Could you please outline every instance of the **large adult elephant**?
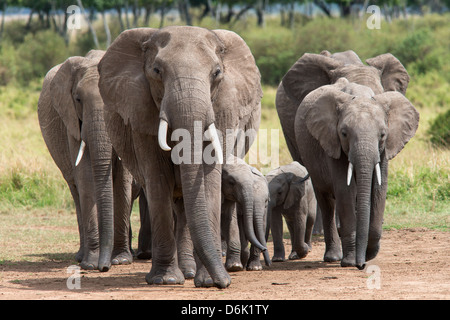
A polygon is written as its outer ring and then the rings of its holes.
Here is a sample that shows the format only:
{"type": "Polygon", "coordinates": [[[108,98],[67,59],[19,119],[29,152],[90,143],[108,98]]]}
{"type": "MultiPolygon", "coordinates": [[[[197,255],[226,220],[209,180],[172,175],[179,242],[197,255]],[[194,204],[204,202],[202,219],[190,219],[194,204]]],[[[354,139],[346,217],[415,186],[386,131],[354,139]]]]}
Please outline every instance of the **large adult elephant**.
{"type": "Polygon", "coordinates": [[[80,236],[80,249],[76,257],[84,269],[97,269],[107,272],[112,264],[125,264],[133,261],[129,246],[129,218],[131,211],[132,187],[132,177],[115,154],[107,133],[103,117],[104,105],[98,87],[99,76],[97,66],[105,51],[91,51],[84,57],[78,56],[69,58],[63,63],[52,68],[45,77],[38,105],[38,117],[43,137],[53,159],[66,180],[75,203],[80,236]]]}
{"type": "Polygon", "coordinates": [[[217,129],[224,133],[229,129],[258,129],[260,120],[260,102],[262,95],[259,71],[249,48],[237,34],[223,30],[210,30],[194,27],[168,27],[160,30],[148,28],[131,29],[124,32],[117,38],[107,51],[99,66],[100,77],[99,88],[105,103],[105,120],[114,147],[134,176],[138,178],[145,189],[150,211],[152,231],[152,268],[145,278],[149,284],[163,284],[184,283],[184,277],[177,264],[176,241],[173,231],[174,220],[172,214],[174,191],[183,197],[187,223],[196,253],[202,263],[197,269],[194,281],[196,286],[210,286],[227,287],[231,280],[222,263],[220,234],[221,162],[227,144],[234,144],[234,140],[219,142],[217,129]],[[180,140],[181,135],[184,146],[188,140],[188,148],[181,149],[166,137],[180,140]],[[215,161],[206,155],[215,154],[215,161]]]}
{"type": "Polygon", "coordinates": [[[326,246],[325,261],[334,261],[341,260],[341,266],[356,266],[361,269],[365,266],[366,261],[373,259],[378,254],[387,190],[388,162],[403,149],[404,145],[413,137],[418,127],[419,113],[401,92],[388,92],[375,94],[371,88],[350,82],[342,77],[335,84],[322,86],[308,94],[299,106],[295,119],[295,132],[297,147],[303,162],[311,176],[317,200],[323,216],[326,246]],[[340,237],[342,244],[342,253],[339,244],[339,238],[334,221],[334,209],[340,220],[340,237]]]}
{"type": "Polygon", "coordinates": [[[308,93],[322,86],[332,84],[342,77],[351,82],[366,86],[372,89],[376,95],[386,91],[396,91],[405,94],[409,81],[409,75],[399,60],[389,53],[380,55],[366,60],[367,65],[363,64],[357,54],[352,50],[331,54],[327,50],[319,54],[305,53],[290,69],[283,78],[278,88],[276,96],[276,107],[288,148],[294,160],[302,163],[301,156],[297,149],[294,128],[295,115],[298,107],[308,93]]]}

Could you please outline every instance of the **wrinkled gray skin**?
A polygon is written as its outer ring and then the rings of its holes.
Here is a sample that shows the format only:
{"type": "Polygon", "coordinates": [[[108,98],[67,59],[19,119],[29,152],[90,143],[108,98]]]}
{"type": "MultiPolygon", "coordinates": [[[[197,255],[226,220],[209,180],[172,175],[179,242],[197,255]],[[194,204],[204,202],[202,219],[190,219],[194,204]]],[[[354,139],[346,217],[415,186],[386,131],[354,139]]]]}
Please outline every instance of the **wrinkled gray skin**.
{"type": "MultiPolygon", "coordinates": [[[[257,235],[251,236],[262,240],[261,244],[266,247],[265,237],[267,206],[269,199],[269,193],[266,179],[257,169],[250,166],[244,160],[233,157],[233,161],[228,161],[223,165],[222,176],[222,192],[223,196],[222,205],[222,220],[221,222],[222,234],[227,244],[227,250],[225,266],[228,271],[242,271],[245,265],[248,271],[262,270],[262,266],[260,262],[260,250],[252,244],[250,252],[248,248],[248,242],[249,236],[245,234],[244,223],[254,223],[257,235]],[[248,217],[250,221],[243,221],[244,216],[248,217]],[[245,210],[249,213],[244,214],[245,210]]],[[[270,260],[266,249],[263,254],[267,265],[270,265],[270,260]]]]}
{"type": "Polygon", "coordinates": [[[325,85],[309,93],[300,105],[295,118],[295,131],[298,149],[304,164],[311,176],[317,200],[323,215],[326,244],[325,261],[341,260],[341,266],[356,266],[361,269],[365,266],[366,261],[373,259],[379,250],[387,187],[388,160],[392,159],[414,135],[418,126],[419,114],[409,101],[400,92],[388,92],[374,95],[370,88],[352,83],[343,77],[333,85],[325,85]],[[340,237],[342,244],[342,252],[337,244],[339,239],[334,221],[334,208],[340,219],[340,237]]]}
{"type": "Polygon", "coordinates": [[[331,55],[327,50],[319,54],[304,54],[285,75],[277,91],[276,102],[277,110],[289,150],[294,160],[298,161],[306,167],[312,178],[317,200],[322,214],[326,247],[324,261],[341,261],[342,266],[356,265],[361,268],[366,261],[375,257],[378,251],[387,187],[387,162],[399,152],[403,146],[414,134],[418,124],[419,114],[404,96],[409,82],[409,76],[406,70],[394,56],[388,53],[366,60],[366,66],[352,50],[331,55]],[[337,82],[341,78],[345,78],[350,83],[357,84],[367,87],[360,92],[354,88],[347,88],[348,93],[343,93],[338,97],[328,96],[328,103],[322,103],[326,96],[323,87],[337,82]],[[334,207],[340,218],[343,254],[339,245],[339,240],[333,211],[334,207]],[[352,160],[355,171],[349,188],[346,184],[348,162],[352,160]],[[376,163],[380,165],[381,186],[372,178],[376,163]],[[339,97],[356,97],[353,103],[342,103],[339,97]],[[323,115],[313,111],[312,106],[321,106],[317,111],[322,110],[323,115]],[[372,91],[377,102],[367,96],[370,92],[368,88],[372,91]],[[303,103],[306,96],[311,93],[308,103],[303,103]],[[358,111],[357,106],[368,106],[358,111]],[[352,108],[339,108],[351,104],[352,108]],[[326,147],[334,144],[332,150],[326,147]],[[355,219],[355,207],[358,213],[355,219]]]}
{"type": "Polygon", "coordinates": [[[51,155],[66,180],[75,203],[80,236],[80,249],[76,257],[83,269],[97,269],[107,272],[112,264],[127,264],[133,262],[129,246],[129,220],[132,202],[132,177],[115,154],[106,131],[103,115],[104,105],[98,89],[98,74],[97,65],[105,51],[91,51],[84,57],[71,57],[61,64],[51,69],[45,77],[38,105],[38,117],[43,137],[51,155]],[[82,139],[87,144],[79,165],[75,166],[82,139]]]}
{"type": "MultiPolygon", "coordinates": [[[[178,261],[173,212],[179,213],[181,209],[185,214],[177,218],[177,223],[185,218],[195,251],[197,265],[194,282],[196,286],[216,286],[223,288],[229,286],[231,280],[222,263],[220,233],[221,183],[222,164],[216,162],[206,163],[202,156],[204,150],[212,145],[210,136],[205,138],[203,144],[193,143],[189,163],[174,164],[171,155],[180,156],[175,152],[168,152],[164,144],[173,149],[177,142],[171,141],[171,133],[178,129],[185,129],[193,140],[197,131],[201,134],[212,124],[223,133],[228,129],[258,129],[260,120],[260,102],[262,94],[259,72],[249,49],[243,40],[235,33],[223,30],[210,31],[202,28],[190,27],[169,27],[162,29],[143,28],[127,30],[120,35],[108,49],[99,66],[100,77],[99,88],[105,104],[105,119],[113,146],[127,167],[144,187],[149,208],[152,231],[152,267],[146,279],[149,284],[184,284],[184,276],[178,261]],[[161,120],[168,125],[167,140],[163,133],[158,135],[161,120]],[[194,163],[199,158],[201,163],[194,163]]],[[[227,150],[226,145],[235,141],[223,141],[222,150],[227,150]]]]}
{"type": "MultiPolygon", "coordinates": [[[[284,165],[269,172],[266,176],[269,186],[270,199],[268,209],[268,213],[274,246],[274,254],[272,258],[272,262],[278,262],[285,261],[285,250],[283,242],[283,217],[285,218],[290,234],[292,246],[292,250],[289,256],[290,260],[300,259],[305,257],[312,248],[311,241],[313,227],[315,222],[317,203],[311,181],[308,177],[308,171],[301,165],[295,161],[289,164],[284,165]]],[[[270,232],[268,227],[267,234],[270,232]]]]}

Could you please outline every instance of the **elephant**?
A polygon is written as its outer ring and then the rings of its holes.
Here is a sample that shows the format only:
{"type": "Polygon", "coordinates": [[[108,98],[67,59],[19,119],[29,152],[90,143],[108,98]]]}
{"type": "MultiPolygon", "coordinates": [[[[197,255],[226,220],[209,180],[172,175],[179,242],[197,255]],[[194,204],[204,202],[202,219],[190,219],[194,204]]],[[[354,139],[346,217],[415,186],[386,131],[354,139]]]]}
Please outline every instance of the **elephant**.
{"type": "Polygon", "coordinates": [[[267,173],[266,178],[268,182],[270,198],[268,209],[268,216],[270,220],[270,225],[267,231],[267,237],[270,229],[272,233],[274,248],[273,262],[280,262],[285,261],[285,251],[283,241],[283,225],[282,216],[285,218],[290,234],[292,246],[292,251],[289,256],[289,260],[300,259],[306,257],[308,253],[312,248],[311,241],[313,228],[316,216],[317,202],[314,193],[313,187],[306,168],[295,161],[289,164],[284,165],[267,173]]]}
{"type": "MultiPolygon", "coordinates": [[[[231,157],[234,159],[229,160],[223,165],[222,172],[222,220],[221,222],[222,234],[227,244],[227,250],[225,266],[228,271],[241,271],[246,265],[246,269],[251,271],[258,270],[262,270],[262,266],[260,262],[260,250],[252,245],[249,253],[248,240],[249,236],[245,235],[242,219],[244,215],[243,212],[248,211],[247,218],[251,219],[248,223],[254,223],[256,231],[261,233],[256,238],[262,239],[261,244],[265,247],[266,245],[264,231],[266,227],[266,223],[267,207],[269,199],[269,192],[266,179],[260,171],[249,165],[242,159],[235,157],[231,157]]],[[[267,249],[263,253],[266,265],[270,265],[270,259],[267,249]]]]}
{"type": "MultiPolygon", "coordinates": [[[[229,287],[231,278],[223,266],[221,254],[220,224],[222,169],[224,159],[223,150],[232,152],[236,143],[240,142],[231,135],[230,139],[221,139],[218,132],[258,129],[261,115],[261,77],[253,56],[243,39],[233,32],[224,30],[210,30],[198,27],[184,26],[170,26],[162,29],[142,28],[130,29],[121,33],[108,49],[98,67],[100,75],[99,88],[105,104],[105,123],[114,148],[134,177],[138,179],[145,191],[150,213],[152,240],[152,268],[145,278],[148,284],[184,284],[184,276],[179,267],[173,213],[182,208],[195,253],[196,269],[194,284],[198,287],[229,287]]],[[[250,135],[245,138],[246,151],[255,138],[250,135]]],[[[266,249],[258,239],[257,243],[260,249],[266,249]]]]}
{"type": "Polygon", "coordinates": [[[383,54],[366,60],[368,65],[364,65],[356,53],[351,50],[332,54],[324,49],[320,54],[306,53],[288,70],[278,87],[276,95],[276,106],[286,143],[294,161],[298,161],[302,164],[301,155],[298,150],[294,130],[294,121],[297,109],[306,95],[321,86],[335,83],[339,78],[344,77],[352,83],[363,85],[373,90],[376,95],[386,91],[397,91],[405,94],[410,79],[408,73],[399,60],[389,53],[383,54]]]}
{"type": "Polygon", "coordinates": [[[366,262],[376,257],[379,250],[387,190],[388,162],[403,149],[404,145],[413,137],[418,127],[419,113],[402,93],[394,91],[380,92],[366,86],[354,83],[345,78],[340,78],[334,84],[321,86],[306,95],[297,110],[294,122],[297,147],[303,163],[311,176],[317,201],[322,213],[326,246],[324,261],[340,261],[343,267],[354,266],[364,270],[366,262]],[[334,220],[334,209],[340,220],[340,235],[342,250],[339,245],[339,237],[334,220]]]}
{"type": "Polygon", "coordinates": [[[38,103],[38,118],[43,138],[54,161],[61,172],[68,185],[75,204],[80,237],[80,249],[76,257],[83,269],[108,271],[112,264],[127,264],[133,261],[129,243],[130,218],[132,202],[132,188],[133,178],[115,153],[107,133],[103,115],[104,105],[98,87],[99,76],[97,66],[105,51],[92,50],[85,57],[75,56],[52,68],[46,75],[38,103]]]}

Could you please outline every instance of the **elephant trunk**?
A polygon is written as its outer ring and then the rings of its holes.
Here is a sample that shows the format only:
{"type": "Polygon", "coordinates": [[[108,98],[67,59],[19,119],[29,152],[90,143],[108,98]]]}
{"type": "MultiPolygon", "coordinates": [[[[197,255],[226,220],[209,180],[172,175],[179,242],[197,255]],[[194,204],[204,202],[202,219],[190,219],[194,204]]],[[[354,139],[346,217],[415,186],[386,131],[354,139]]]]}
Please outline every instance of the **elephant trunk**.
{"type": "Polygon", "coordinates": [[[371,202],[372,183],[374,171],[376,171],[378,181],[378,173],[376,167],[379,166],[379,155],[378,151],[369,150],[366,148],[357,152],[355,164],[354,162],[357,188],[356,209],[356,266],[360,269],[364,269],[366,260],[366,254],[368,242],[370,222],[371,202]]]}
{"type": "Polygon", "coordinates": [[[98,267],[100,271],[104,272],[109,270],[111,266],[111,257],[113,249],[114,238],[113,213],[113,189],[112,166],[112,147],[107,133],[102,111],[93,112],[91,121],[94,123],[90,128],[95,128],[95,131],[88,134],[90,138],[89,143],[90,153],[92,164],[96,198],[98,219],[99,223],[99,245],[100,249],[98,267]]]}
{"type": "Polygon", "coordinates": [[[260,214],[255,214],[255,200],[252,192],[253,190],[253,183],[251,183],[243,187],[243,191],[241,195],[241,205],[243,216],[244,228],[244,232],[247,239],[257,248],[262,251],[265,256],[266,264],[269,263],[267,259],[268,255],[266,246],[265,242],[264,229],[263,212],[260,212],[260,214]]]}

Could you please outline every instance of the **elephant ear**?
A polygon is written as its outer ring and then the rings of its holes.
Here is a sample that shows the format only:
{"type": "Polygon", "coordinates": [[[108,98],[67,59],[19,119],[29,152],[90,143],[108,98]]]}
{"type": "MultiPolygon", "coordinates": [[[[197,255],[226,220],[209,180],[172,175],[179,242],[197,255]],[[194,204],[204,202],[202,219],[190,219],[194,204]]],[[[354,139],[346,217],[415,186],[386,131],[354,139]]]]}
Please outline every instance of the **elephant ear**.
{"type": "Polygon", "coordinates": [[[147,28],[137,28],[123,31],[110,46],[98,66],[100,76],[99,87],[101,95],[105,104],[105,112],[115,113],[121,116],[125,126],[131,125],[133,131],[151,135],[157,135],[159,119],[159,113],[150,92],[150,87],[144,72],[145,58],[145,54],[143,50],[143,43],[150,39],[152,35],[158,31],[157,29],[147,28]]]}
{"type": "Polygon", "coordinates": [[[341,105],[350,100],[352,96],[339,90],[335,85],[328,85],[315,90],[305,97],[298,110],[298,116],[304,120],[308,131],[319,143],[327,155],[335,159],[339,159],[341,154],[341,145],[337,130],[338,118],[338,110],[341,105]]]}
{"type": "MultiPolygon", "coordinates": [[[[213,31],[224,46],[221,53],[224,69],[224,78],[221,83],[213,106],[220,131],[230,128],[238,128],[246,131],[250,129],[258,130],[260,123],[262,90],[261,85],[261,76],[252,53],[250,49],[242,38],[234,32],[226,30],[218,29],[213,31]],[[220,128],[220,123],[225,123],[229,128],[220,128]]],[[[249,138],[245,141],[244,156],[257,136],[245,135],[249,138]]]]}
{"type": "Polygon", "coordinates": [[[419,120],[420,116],[417,110],[405,96],[398,92],[385,92],[385,93],[375,96],[374,99],[384,105],[385,109],[388,109],[388,133],[385,148],[387,160],[390,160],[396,156],[404,147],[409,140],[414,136],[419,124],[419,120]]]}
{"type": "Polygon", "coordinates": [[[284,209],[288,209],[292,207],[295,203],[295,201],[300,202],[303,197],[305,193],[305,177],[299,177],[294,175],[290,182],[289,183],[289,188],[283,207],[284,209]]]}
{"type": "Polygon", "coordinates": [[[331,71],[339,67],[344,66],[342,62],[327,56],[326,53],[322,54],[315,54],[305,53],[290,69],[285,75],[282,80],[282,83],[285,91],[289,98],[299,105],[306,95],[312,91],[322,86],[331,84],[331,71]]]}
{"type": "Polygon", "coordinates": [[[397,91],[405,95],[409,82],[410,78],[406,70],[399,60],[390,53],[386,53],[373,58],[367,59],[366,62],[367,64],[376,68],[381,71],[381,82],[383,87],[385,91],[397,91]]]}
{"type": "Polygon", "coordinates": [[[76,56],[69,58],[60,66],[58,71],[54,75],[49,87],[50,88],[51,102],[52,106],[57,112],[67,129],[68,134],[75,138],[77,141],[81,139],[80,126],[79,118],[77,114],[76,107],[74,102],[73,91],[75,84],[77,67],[78,69],[84,62],[85,58],[76,56]]]}

